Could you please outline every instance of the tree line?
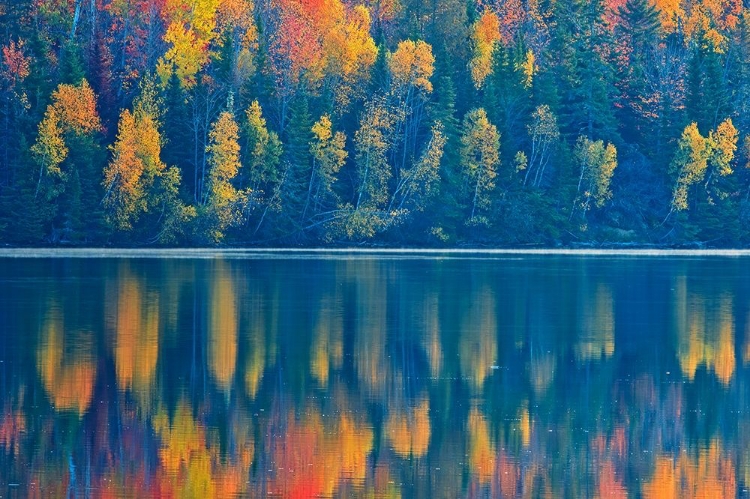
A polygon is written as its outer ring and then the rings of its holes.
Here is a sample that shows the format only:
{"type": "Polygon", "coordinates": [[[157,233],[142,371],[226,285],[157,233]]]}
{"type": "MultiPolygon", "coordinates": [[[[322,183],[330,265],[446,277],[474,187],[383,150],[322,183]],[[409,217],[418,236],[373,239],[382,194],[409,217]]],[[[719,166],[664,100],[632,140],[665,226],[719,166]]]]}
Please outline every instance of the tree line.
{"type": "Polygon", "coordinates": [[[738,0],[533,0],[363,0],[90,0],[0,1],[0,242],[17,245],[283,245],[372,244],[428,246],[483,245],[497,246],[603,244],[743,246],[750,241],[750,178],[747,167],[750,152],[750,11],[738,0]]]}

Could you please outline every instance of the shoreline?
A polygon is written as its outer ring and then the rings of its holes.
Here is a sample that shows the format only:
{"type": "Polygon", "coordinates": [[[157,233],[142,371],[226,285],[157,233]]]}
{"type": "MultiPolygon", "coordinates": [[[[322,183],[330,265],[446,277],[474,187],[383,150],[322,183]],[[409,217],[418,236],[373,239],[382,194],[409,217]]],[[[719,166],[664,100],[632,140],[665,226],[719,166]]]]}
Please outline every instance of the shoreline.
{"type": "Polygon", "coordinates": [[[353,257],[357,258],[368,257],[442,258],[486,258],[550,256],[636,257],[750,257],[750,249],[655,249],[651,248],[611,249],[550,248],[546,249],[469,249],[459,248],[449,249],[381,248],[181,248],[161,248],[155,249],[133,248],[0,248],[0,258],[148,258],[207,259],[222,258],[243,259],[282,258],[295,259],[304,258],[315,259],[353,257]]]}

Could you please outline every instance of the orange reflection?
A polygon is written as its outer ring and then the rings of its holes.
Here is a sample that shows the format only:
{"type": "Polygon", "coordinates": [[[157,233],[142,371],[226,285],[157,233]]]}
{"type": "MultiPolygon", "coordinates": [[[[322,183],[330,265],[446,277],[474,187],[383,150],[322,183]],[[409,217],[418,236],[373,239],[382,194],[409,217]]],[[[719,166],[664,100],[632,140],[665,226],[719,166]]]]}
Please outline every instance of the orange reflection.
{"type": "Polygon", "coordinates": [[[597,492],[597,498],[602,499],[627,499],[628,497],[627,490],[622,482],[622,477],[618,477],[613,464],[608,461],[600,468],[599,472],[597,492]]]}
{"type": "Polygon", "coordinates": [[[350,416],[343,413],[331,423],[325,422],[318,408],[308,408],[301,420],[291,412],[284,419],[283,435],[273,444],[272,453],[275,466],[274,475],[269,477],[268,488],[270,493],[284,497],[325,497],[333,495],[344,480],[364,481],[367,470],[367,458],[373,447],[373,434],[371,428],[356,421],[350,416]]]}
{"type": "Polygon", "coordinates": [[[74,411],[81,417],[88,409],[91,403],[97,369],[93,361],[93,334],[87,331],[76,331],[75,348],[72,352],[66,348],[64,323],[59,310],[55,305],[50,305],[44,323],[39,344],[37,365],[44,388],[56,411],[74,411]]]}
{"type": "Polygon", "coordinates": [[[429,444],[431,433],[431,425],[429,417],[429,403],[428,399],[424,399],[416,406],[407,408],[406,411],[396,410],[390,413],[386,423],[386,432],[391,446],[397,455],[404,458],[415,457],[421,457],[426,454],[429,444]]]}
{"type": "Polygon", "coordinates": [[[142,402],[146,401],[146,395],[151,391],[156,373],[159,345],[159,304],[158,295],[152,293],[144,303],[142,287],[137,279],[127,274],[120,276],[117,305],[115,350],[116,374],[121,389],[132,389],[135,394],[140,396],[142,402]]]}
{"type": "Polygon", "coordinates": [[[496,453],[494,447],[491,443],[488,424],[485,418],[476,407],[471,409],[468,420],[469,460],[472,471],[476,474],[480,482],[484,484],[489,482],[494,475],[496,464],[496,453]]]}
{"type": "Polygon", "coordinates": [[[690,456],[684,452],[680,454],[678,458],[662,455],[657,458],[656,467],[653,477],[643,488],[643,496],[647,499],[715,499],[735,497],[736,490],[736,478],[735,467],[732,459],[722,452],[718,440],[713,440],[708,449],[704,449],[696,456],[690,456]]]}

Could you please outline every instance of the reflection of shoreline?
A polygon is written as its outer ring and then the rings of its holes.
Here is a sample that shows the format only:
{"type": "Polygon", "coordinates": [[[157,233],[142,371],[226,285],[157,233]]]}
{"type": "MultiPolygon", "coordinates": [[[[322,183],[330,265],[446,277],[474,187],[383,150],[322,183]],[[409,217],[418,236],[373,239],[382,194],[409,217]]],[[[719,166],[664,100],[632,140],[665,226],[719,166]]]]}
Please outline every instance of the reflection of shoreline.
{"type": "Polygon", "coordinates": [[[472,249],[460,248],[443,249],[427,248],[267,248],[162,248],[158,249],[124,248],[0,248],[0,258],[154,258],[187,259],[239,258],[252,259],[293,259],[297,258],[320,259],[350,257],[359,258],[376,257],[380,259],[387,257],[478,259],[507,256],[547,256],[603,257],[750,257],[750,249],[702,249],[698,250],[680,249],[578,249],[570,248],[524,249],[502,248],[495,249],[477,248],[472,249]]]}

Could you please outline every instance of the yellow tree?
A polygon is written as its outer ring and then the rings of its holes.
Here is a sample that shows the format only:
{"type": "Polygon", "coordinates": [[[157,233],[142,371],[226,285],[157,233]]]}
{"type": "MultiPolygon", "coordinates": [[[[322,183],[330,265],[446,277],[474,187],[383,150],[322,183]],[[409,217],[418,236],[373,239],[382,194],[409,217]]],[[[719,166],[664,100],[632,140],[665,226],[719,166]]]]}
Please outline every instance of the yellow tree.
{"type": "Polygon", "coordinates": [[[394,122],[395,132],[399,140],[400,151],[395,147],[393,153],[396,181],[400,181],[401,172],[407,169],[407,160],[417,156],[416,149],[416,138],[424,114],[422,109],[427,100],[427,95],[431,93],[433,89],[430,79],[434,72],[435,59],[432,52],[432,46],[424,41],[405,40],[399,43],[396,51],[391,54],[389,61],[389,67],[391,74],[390,96],[393,100],[393,105],[398,108],[398,120],[394,122]],[[400,160],[394,159],[400,152],[400,160]]]}
{"type": "Polygon", "coordinates": [[[240,159],[239,127],[230,109],[221,113],[212,126],[209,135],[209,144],[206,149],[209,156],[208,160],[210,167],[208,184],[203,199],[208,220],[207,235],[211,241],[218,243],[224,238],[224,233],[227,228],[238,225],[242,222],[242,217],[247,200],[248,192],[239,190],[232,184],[241,167],[240,159]]]}
{"type": "Polygon", "coordinates": [[[674,212],[688,209],[688,193],[691,186],[705,181],[705,186],[709,195],[709,202],[713,201],[708,190],[712,181],[719,177],[730,175],[733,171],[731,165],[737,148],[738,132],[729,117],[713,131],[709,132],[709,136],[705,137],[700,134],[696,123],[691,123],[685,128],[679,141],[677,150],[670,166],[670,174],[675,178],[670,213],[674,212]],[[707,171],[709,172],[706,180],[707,171]]]}
{"type": "Polygon", "coordinates": [[[446,141],[443,124],[438,121],[433,125],[430,138],[421,157],[409,168],[401,171],[388,210],[409,208],[422,211],[431,197],[437,193],[440,177],[440,166],[446,141]]]}
{"type": "Polygon", "coordinates": [[[331,82],[335,99],[343,108],[350,103],[353,94],[357,94],[355,87],[359,84],[366,83],[369,78],[368,71],[375,62],[378,51],[374,40],[370,34],[371,18],[369,9],[363,5],[359,5],[346,12],[331,29],[325,31],[323,37],[323,62],[326,76],[331,82]]]}
{"type": "Polygon", "coordinates": [[[313,160],[313,166],[309,183],[306,201],[302,216],[304,218],[311,203],[314,212],[318,212],[323,204],[336,202],[337,197],[332,187],[339,171],[344,164],[348,155],[345,149],[346,137],[343,132],[333,132],[329,115],[323,115],[312,127],[313,138],[310,144],[310,150],[313,160]]]}
{"type": "Polygon", "coordinates": [[[48,105],[43,118],[39,125],[37,138],[31,149],[32,155],[39,168],[39,172],[35,197],[43,190],[47,199],[51,200],[64,191],[68,174],[61,167],[69,152],[65,137],[69,134],[80,137],[89,135],[101,129],[101,122],[96,109],[96,96],[85,79],[78,85],[60,84],[52,95],[52,102],[48,105]]]}
{"type": "Polygon", "coordinates": [[[489,209],[491,201],[489,194],[495,187],[496,170],[500,163],[499,149],[500,145],[500,135],[495,125],[489,122],[485,109],[480,108],[469,111],[464,119],[461,140],[461,168],[465,181],[463,187],[470,197],[471,212],[467,224],[472,225],[489,225],[489,220],[484,216],[478,215],[479,211],[489,209]]]}
{"type": "Polygon", "coordinates": [[[370,210],[383,210],[389,199],[388,183],[392,176],[392,168],[388,161],[388,153],[392,148],[394,140],[394,126],[399,120],[400,115],[389,108],[385,99],[373,99],[368,104],[362,115],[359,128],[355,134],[355,143],[357,170],[357,193],[355,210],[366,208],[370,210]]]}
{"type": "Polygon", "coordinates": [[[172,72],[176,73],[184,87],[189,88],[195,84],[195,76],[209,61],[210,55],[209,46],[216,36],[216,17],[219,0],[166,0],[162,13],[167,28],[163,39],[169,46],[168,50],[157,63],[157,71],[163,83],[167,82],[172,72]]]}
{"type": "Polygon", "coordinates": [[[431,45],[423,41],[406,40],[399,42],[396,50],[391,56],[389,62],[393,88],[396,93],[405,93],[415,88],[427,94],[432,93],[432,86],[430,79],[434,71],[434,58],[431,45]]]}
{"type": "Polygon", "coordinates": [[[555,115],[551,110],[547,104],[538,106],[532,114],[532,121],[527,127],[529,135],[531,139],[531,149],[525,176],[524,177],[524,185],[526,185],[530,177],[532,170],[535,172],[531,182],[533,186],[541,186],[543,179],[545,170],[555,146],[560,137],[560,133],[555,115]]]}
{"type": "Polygon", "coordinates": [[[593,201],[597,207],[602,207],[607,200],[611,199],[612,193],[610,187],[611,179],[617,166],[617,152],[615,146],[609,143],[605,145],[602,140],[594,141],[584,136],[580,136],[577,141],[574,153],[580,169],[576,200],[571,215],[571,219],[576,207],[580,207],[584,219],[593,201]]]}
{"type": "Polygon", "coordinates": [[[159,225],[157,238],[165,243],[181,230],[180,225],[192,217],[192,210],[184,206],[177,197],[180,180],[179,170],[175,167],[167,167],[160,158],[162,143],[159,120],[160,114],[156,88],[152,79],[146,78],[141,85],[141,93],[134,103],[133,111],[125,110],[120,115],[116,140],[110,147],[112,159],[105,168],[102,184],[106,191],[102,201],[108,222],[115,228],[122,231],[131,230],[144,214],[158,212],[159,225]]]}

